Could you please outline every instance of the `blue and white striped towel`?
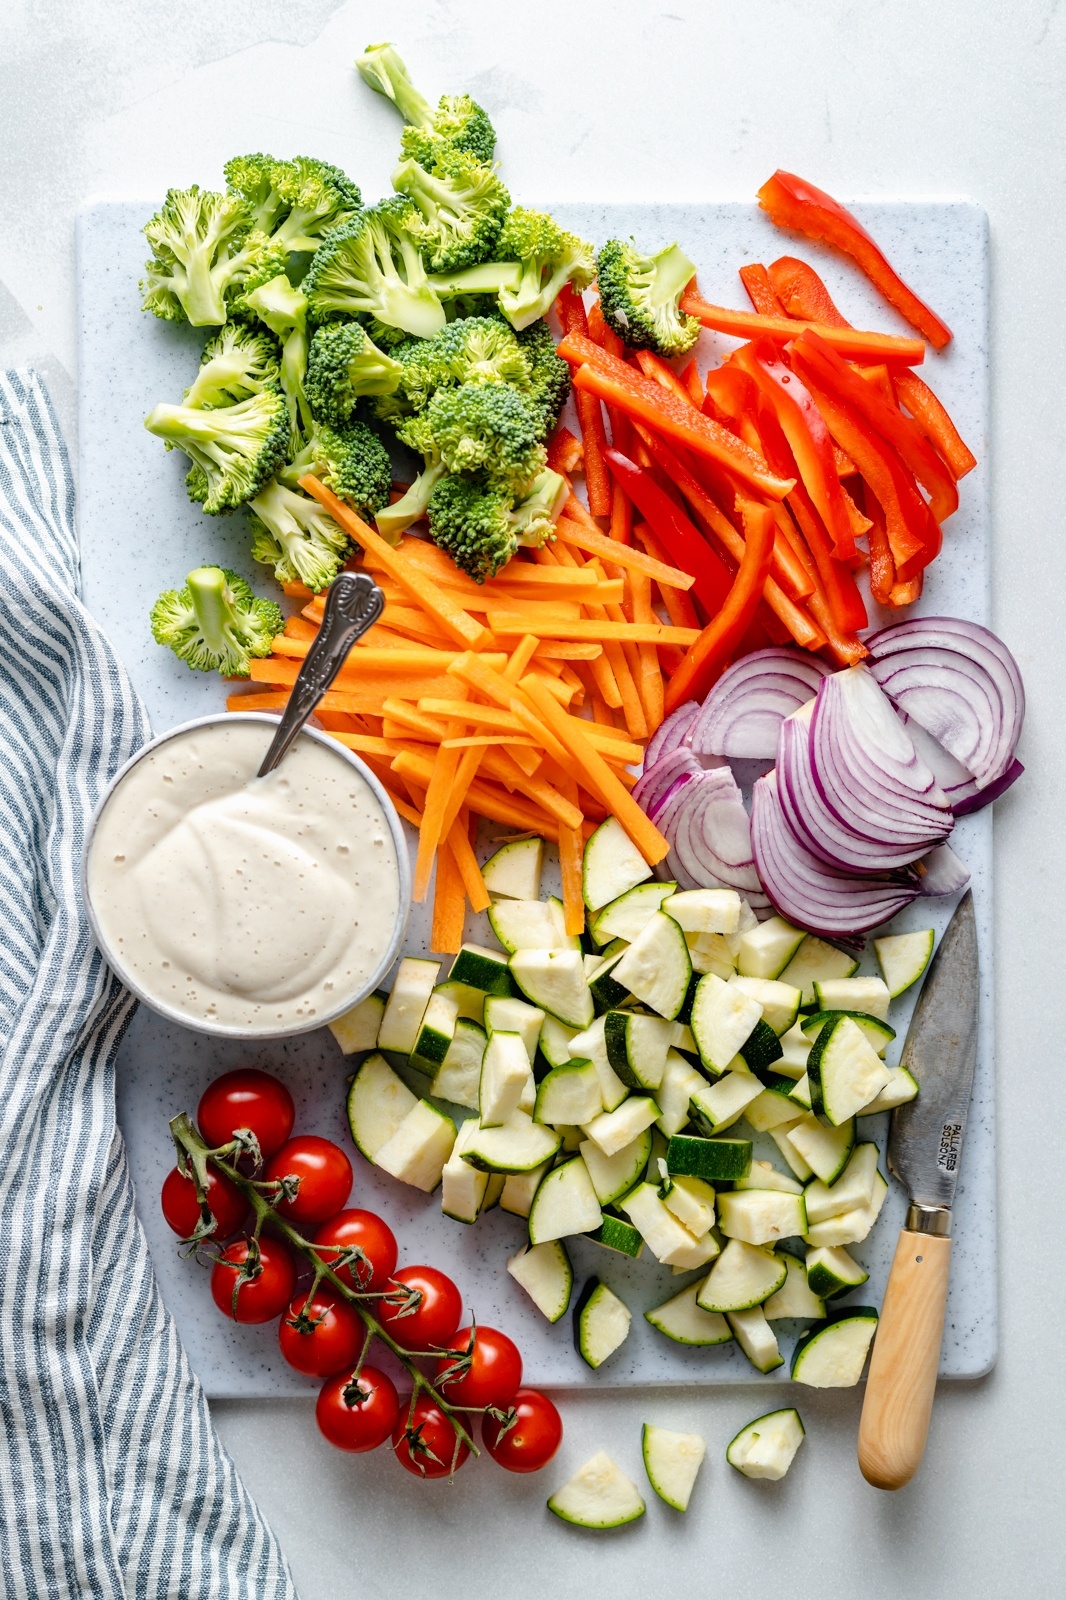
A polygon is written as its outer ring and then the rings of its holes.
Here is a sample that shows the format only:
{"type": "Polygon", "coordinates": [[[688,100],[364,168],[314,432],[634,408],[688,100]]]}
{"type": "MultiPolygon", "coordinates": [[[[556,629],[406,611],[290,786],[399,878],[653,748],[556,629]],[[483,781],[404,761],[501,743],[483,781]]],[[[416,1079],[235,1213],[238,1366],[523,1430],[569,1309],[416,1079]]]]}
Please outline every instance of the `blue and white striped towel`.
{"type": "Polygon", "coordinates": [[[0,374],[0,1190],[0,1577],[5,1600],[280,1600],[296,1594],[281,1551],[214,1434],[205,1399],[155,1285],[115,1113],[115,1053],[135,1005],[97,953],[80,900],[79,867],[85,824],[109,776],[150,734],[146,713],[108,642],[81,605],[70,466],[48,397],[34,373],[0,374]]]}

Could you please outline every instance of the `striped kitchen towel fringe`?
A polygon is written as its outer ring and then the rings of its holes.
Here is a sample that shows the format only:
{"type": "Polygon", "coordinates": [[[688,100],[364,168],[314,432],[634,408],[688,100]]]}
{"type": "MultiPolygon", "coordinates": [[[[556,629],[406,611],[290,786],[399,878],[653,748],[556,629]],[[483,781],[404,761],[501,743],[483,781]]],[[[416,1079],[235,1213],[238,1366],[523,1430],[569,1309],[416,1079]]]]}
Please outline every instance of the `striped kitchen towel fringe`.
{"type": "Polygon", "coordinates": [[[0,374],[0,1246],[0,1589],[8,1600],[290,1600],[296,1593],[281,1551],[214,1434],[205,1399],[159,1296],[140,1223],[115,1110],[115,1055],[135,1005],[96,951],[80,895],[80,859],[87,818],[111,775],[149,735],[147,716],[114,652],[80,601],[72,474],[48,396],[33,372],[0,374]]]}

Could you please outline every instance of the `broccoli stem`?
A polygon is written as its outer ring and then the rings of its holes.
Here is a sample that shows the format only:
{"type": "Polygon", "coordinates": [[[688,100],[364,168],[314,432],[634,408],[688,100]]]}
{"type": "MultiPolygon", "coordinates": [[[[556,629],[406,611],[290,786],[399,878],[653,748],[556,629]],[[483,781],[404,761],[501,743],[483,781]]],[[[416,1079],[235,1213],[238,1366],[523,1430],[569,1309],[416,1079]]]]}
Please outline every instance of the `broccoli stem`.
{"type": "Polygon", "coordinates": [[[695,275],[696,268],[678,244],[674,245],[657,256],[654,282],[650,297],[653,305],[662,306],[675,301],[695,275]]]}
{"type": "Polygon", "coordinates": [[[378,512],[375,519],[378,532],[388,541],[395,542],[400,534],[425,515],[433,489],[445,470],[443,463],[437,463],[423,470],[400,500],[378,512]]]}
{"type": "Polygon", "coordinates": [[[225,574],[220,567],[201,567],[189,573],[186,581],[199,627],[205,641],[210,650],[221,655],[227,655],[234,649],[235,641],[232,625],[233,610],[225,574]]]}
{"type": "Polygon", "coordinates": [[[431,128],[435,115],[432,106],[415,88],[400,57],[390,42],[368,46],[364,54],[356,59],[356,67],[370,87],[393,102],[406,122],[420,128],[431,128]]]}
{"type": "Polygon", "coordinates": [[[504,290],[515,292],[519,289],[522,278],[522,266],[516,262],[487,263],[453,272],[430,275],[427,281],[432,289],[440,296],[453,297],[470,294],[492,294],[504,290]]]}
{"type": "Polygon", "coordinates": [[[216,326],[224,324],[228,318],[221,285],[216,281],[208,253],[201,248],[194,248],[185,269],[186,283],[182,295],[182,303],[188,320],[192,326],[216,326]]]}

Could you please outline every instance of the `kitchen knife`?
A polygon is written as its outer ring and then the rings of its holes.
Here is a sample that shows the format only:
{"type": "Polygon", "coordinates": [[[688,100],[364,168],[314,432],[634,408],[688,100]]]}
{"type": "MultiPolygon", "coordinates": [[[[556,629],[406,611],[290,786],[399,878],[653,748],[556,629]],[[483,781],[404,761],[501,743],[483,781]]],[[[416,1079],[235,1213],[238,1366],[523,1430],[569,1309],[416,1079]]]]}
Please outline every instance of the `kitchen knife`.
{"type": "Polygon", "coordinates": [[[889,1277],[872,1354],[858,1438],[859,1465],[865,1478],[876,1487],[894,1490],[911,1480],[924,1454],[939,1361],[949,1274],[951,1215],[975,1065],[980,987],[976,927],[972,893],[968,891],[957,907],[934,958],[911,1023],[901,1061],[919,1082],[918,1098],[893,1110],[888,1147],[888,1169],[907,1188],[910,1204],[889,1277]]]}

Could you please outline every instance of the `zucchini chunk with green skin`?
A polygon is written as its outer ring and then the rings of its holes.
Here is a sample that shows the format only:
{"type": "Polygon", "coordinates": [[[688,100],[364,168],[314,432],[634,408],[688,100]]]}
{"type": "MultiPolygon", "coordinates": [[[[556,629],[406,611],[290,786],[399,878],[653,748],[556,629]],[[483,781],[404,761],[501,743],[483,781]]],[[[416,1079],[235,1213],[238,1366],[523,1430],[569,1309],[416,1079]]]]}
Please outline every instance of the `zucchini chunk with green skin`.
{"type": "Polygon", "coordinates": [[[756,1246],[776,1243],[780,1239],[802,1236],[807,1232],[807,1216],[803,1196],[784,1193],[776,1190],[763,1191],[747,1189],[721,1194],[718,1198],[719,1227],[725,1236],[756,1246]]]}
{"type": "Polygon", "coordinates": [[[752,1145],[749,1140],[735,1139],[711,1139],[681,1134],[669,1138],[665,1160],[670,1176],[689,1175],[700,1178],[711,1184],[737,1180],[748,1172],[752,1163],[752,1145]]]}
{"type": "Polygon", "coordinates": [[[673,1033],[673,1024],[660,1018],[619,1011],[608,1011],[604,1017],[604,1039],[609,1063],[622,1082],[632,1089],[656,1091],[661,1084],[673,1033]]]}
{"type": "Polygon", "coordinates": [[[927,929],[914,932],[887,936],[873,941],[875,953],[891,998],[896,998],[914,984],[924,973],[932,956],[935,940],[934,929],[927,929]]]}
{"type": "Polygon", "coordinates": [[[596,1013],[600,1015],[627,1003],[630,998],[629,991],[614,979],[613,970],[618,963],[627,945],[600,961],[595,969],[589,973],[587,979],[596,1013]]]}
{"type": "Polygon", "coordinates": [[[762,1009],[762,1020],[780,1037],[793,1027],[799,1015],[800,999],[800,990],[779,980],[753,978],[736,974],[727,981],[740,991],[758,1002],[762,1009]]]}
{"type": "Polygon", "coordinates": [[[539,898],[544,846],[543,838],[535,837],[506,843],[482,866],[482,875],[487,891],[491,894],[521,900],[534,901],[539,898]]]}
{"type": "Polygon", "coordinates": [[[804,1237],[810,1246],[841,1246],[861,1242],[868,1236],[878,1217],[888,1191],[888,1183],[879,1172],[875,1172],[872,1198],[868,1204],[830,1217],[821,1222],[809,1225],[804,1237]]]}
{"type": "Polygon", "coordinates": [[[763,1077],[782,1056],[783,1052],[777,1035],[767,1022],[760,1019],[738,1051],[749,1070],[763,1077]]]}
{"type": "Polygon", "coordinates": [[[652,1150],[651,1130],[645,1129],[633,1141],[611,1156],[607,1157],[592,1140],[586,1139],[579,1146],[580,1153],[587,1166],[592,1183],[601,1207],[613,1204],[632,1189],[647,1166],[652,1150]]]}
{"type": "Polygon", "coordinates": [[[587,1170],[580,1155],[575,1155],[548,1173],[542,1181],[534,1197],[529,1216],[529,1239],[533,1245],[588,1232],[602,1224],[602,1212],[587,1170]]]}
{"type": "Polygon", "coordinates": [[[551,908],[545,901],[500,900],[490,907],[487,914],[492,931],[509,955],[521,949],[570,948],[568,940],[559,938],[551,908]]]}
{"type": "Polygon", "coordinates": [[[374,992],[327,1026],[344,1054],[349,1055],[375,1049],[381,1021],[388,997],[384,992],[374,992]]]}
{"type": "Polygon", "coordinates": [[[775,1065],[776,1071],[795,1080],[805,1076],[807,1063],[812,1042],[806,1035],[801,1022],[797,1021],[786,1033],[780,1036],[782,1051],[781,1059],[775,1065]]]}
{"type": "Polygon", "coordinates": [[[528,1218],[537,1188],[549,1169],[549,1163],[545,1162],[527,1172],[511,1174],[489,1174],[503,1178],[499,1202],[501,1211],[524,1218],[528,1218]]]}
{"type": "Polygon", "coordinates": [[[709,1230],[697,1239],[693,1239],[690,1244],[682,1244],[671,1255],[670,1265],[675,1276],[705,1267],[720,1255],[722,1247],[720,1240],[713,1230],[709,1230]]]}
{"type": "Polygon", "coordinates": [[[883,1022],[887,1021],[888,1009],[891,997],[887,986],[881,978],[866,976],[814,981],[815,1003],[824,1011],[835,1011],[855,1012],[874,1017],[883,1022]]]}
{"type": "Polygon", "coordinates": [[[583,961],[580,951],[547,949],[531,950],[518,950],[510,959],[511,978],[530,1002],[567,1025],[587,1029],[595,1017],[591,993],[585,978],[583,961]]]}
{"type": "Polygon", "coordinates": [[[376,1053],[366,1058],[354,1077],[347,1096],[347,1116],[353,1141],[364,1157],[373,1164],[378,1153],[393,1137],[409,1113],[418,1102],[416,1097],[392,1069],[382,1055],[376,1053]]]}
{"type": "Polygon", "coordinates": [[[442,1191],[441,1208],[444,1215],[466,1224],[475,1222],[483,1207],[490,1175],[478,1171],[462,1160],[462,1150],[477,1130],[477,1118],[467,1121],[460,1127],[451,1152],[442,1170],[441,1187],[442,1191]]]}
{"type": "Polygon", "coordinates": [[[590,912],[597,912],[652,876],[652,870],[632,843],[618,819],[611,816],[595,830],[585,845],[582,868],[582,887],[585,904],[590,912]]]}
{"type": "Polygon", "coordinates": [[[736,966],[743,976],[777,980],[789,964],[806,937],[803,930],[796,928],[779,916],[774,916],[741,934],[736,966]]]}
{"type": "Polygon", "coordinates": [[[633,1142],[646,1128],[650,1128],[659,1114],[656,1102],[649,1097],[634,1097],[629,1098],[613,1111],[601,1113],[584,1127],[584,1132],[606,1157],[614,1156],[633,1142]]]}
{"type": "Polygon", "coordinates": [[[603,947],[616,937],[630,943],[637,937],[653,914],[661,908],[662,904],[676,889],[676,884],[668,882],[650,882],[640,884],[621,895],[598,912],[592,922],[589,930],[596,945],[603,947]]]}
{"type": "Polygon", "coordinates": [[[645,1423],[642,1429],[642,1454],[649,1482],[660,1499],[677,1511],[686,1512],[696,1479],[706,1453],[706,1441],[698,1434],[674,1432],[645,1423]]]}
{"type": "Polygon", "coordinates": [[[845,1123],[881,1092],[891,1080],[889,1072],[858,1025],[849,1017],[838,1015],[823,1028],[811,1050],[807,1070],[812,1096],[812,1106],[823,1111],[828,1121],[836,1127],[845,1123]]]}
{"type": "Polygon", "coordinates": [[[813,1327],[798,1343],[792,1357],[791,1380],[818,1388],[852,1387],[859,1382],[877,1326],[878,1314],[874,1308],[850,1306],[813,1327]]]}
{"type": "Polygon", "coordinates": [[[822,1246],[808,1249],[806,1259],[808,1282],[812,1292],[823,1299],[834,1298],[860,1286],[868,1280],[869,1274],[849,1253],[845,1247],[822,1246]]]}
{"type": "Polygon", "coordinates": [[[642,931],[623,954],[612,970],[613,979],[639,1001],[661,1017],[672,1020],[678,1016],[686,999],[692,968],[685,936],[674,920],[657,911],[649,919],[642,931]]]}
{"type": "Polygon", "coordinates": [[[412,1068],[428,1075],[434,1075],[442,1064],[452,1043],[458,1018],[458,1002],[450,995],[435,990],[431,995],[408,1062],[412,1068]]]}
{"type": "Polygon", "coordinates": [[[857,958],[813,934],[808,934],[785,969],[775,976],[801,990],[801,1006],[812,1006],[815,1002],[813,982],[853,976],[860,964],[857,958]]]}
{"type": "Polygon", "coordinates": [[[563,1066],[572,1056],[571,1043],[578,1031],[545,1014],[539,1034],[539,1050],[550,1067],[563,1066]]]}
{"type": "Polygon", "coordinates": [[[573,1284],[573,1270],[567,1253],[561,1241],[553,1240],[533,1246],[525,1246],[507,1260],[507,1271],[525,1291],[550,1323],[559,1322],[569,1307],[573,1284]]]}
{"type": "Polygon", "coordinates": [[[685,933],[732,935],[739,931],[741,898],[734,889],[697,889],[674,893],[675,886],[670,886],[671,898],[662,904],[663,911],[674,918],[685,933]]]}
{"type": "Polygon", "coordinates": [[[825,1317],[824,1300],[811,1289],[805,1264],[791,1255],[784,1255],[787,1277],[783,1286],[762,1305],[763,1312],[768,1321],[798,1318],[817,1319],[825,1317]]]}
{"type": "Polygon", "coordinates": [[[485,993],[466,984],[448,979],[436,986],[434,994],[449,994],[456,1001],[458,1019],[472,1021],[484,1028],[484,1006],[486,997],[485,993]]]}
{"type": "Polygon", "coordinates": [[[600,1227],[590,1231],[586,1237],[597,1244],[633,1259],[637,1259],[641,1255],[644,1242],[638,1230],[622,1218],[605,1213],[600,1227]]]}
{"type": "Polygon", "coordinates": [[[457,1130],[453,1121],[426,1099],[417,1102],[389,1140],[378,1150],[374,1164],[395,1178],[430,1194],[440,1185],[444,1167],[455,1143],[457,1130]]]}
{"type": "Polygon", "coordinates": [[[552,1126],[569,1125],[582,1125],[590,1122],[603,1111],[598,1078],[594,1064],[577,1057],[550,1071],[541,1081],[537,1089],[534,1120],[552,1126]]]}
{"type": "Polygon", "coordinates": [[[668,1138],[679,1133],[687,1124],[690,1118],[690,1101],[693,1094],[704,1086],[705,1081],[697,1070],[675,1050],[671,1049],[668,1053],[661,1083],[655,1092],[655,1099],[660,1111],[656,1126],[668,1138]]]}
{"type": "Polygon", "coordinates": [[[726,1458],[729,1464],[748,1478],[778,1481],[786,1475],[805,1437],[805,1432],[799,1413],[793,1408],[785,1408],[756,1418],[739,1431],[727,1447],[726,1458]]]}
{"type": "Polygon", "coordinates": [[[836,1009],[832,1010],[821,1010],[805,1015],[800,1025],[802,1032],[812,1047],[824,1028],[838,1017],[843,1016],[850,1018],[860,1029],[878,1055],[883,1057],[888,1045],[895,1037],[895,1030],[887,1022],[869,1014],[858,1011],[836,1009]]]}
{"type": "Polygon", "coordinates": [[[746,1310],[758,1306],[780,1289],[786,1280],[787,1268],[783,1259],[766,1250],[738,1240],[729,1240],[697,1294],[697,1303],[703,1310],[724,1313],[746,1310]]]}
{"type": "Polygon", "coordinates": [[[910,1072],[900,1065],[889,1069],[890,1081],[880,1093],[856,1114],[860,1116],[866,1116],[889,1110],[916,1098],[919,1093],[919,1085],[910,1072]]]}
{"type": "Polygon", "coordinates": [[[666,1206],[696,1239],[700,1239],[715,1223],[716,1194],[714,1189],[703,1180],[686,1175],[673,1178],[668,1175],[660,1187],[660,1197],[666,1206]]]}
{"type": "Polygon", "coordinates": [[[652,1254],[664,1265],[686,1264],[694,1246],[700,1244],[667,1208],[658,1193],[657,1187],[653,1183],[645,1182],[638,1185],[619,1201],[619,1206],[642,1235],[652,1254]]]}
{"type": "Polygon", "coordinates": [[[588,1366],[596,1370],[624,1343],[629,1334],[632,1317],[630,1310],[614,1292],[594,1276],[586,1284],[577,1302],[574,1312],[574,1336],[576,1349],[588,1366]]]}
{"type": "Polygon", "coordinates": [[[500,1127],[480,1129],[463,1151],[463,1159],[484,1172],[527,1173],[551,1160],[560,1148],[561,1138],[557,1133],[534,1122],[528,1114],[519,1109],[500,1127]]]}
{"type": "Polygon", "coordinates": [[[758,1078],[745,1071],[729,1071],[714,1084],[703,1086],[692,1094],[690,1105],[693,1119],[711,1135],[725,1130],[739,1120],[748,1105],[762,1093],[763,1087],[758,1078]]]}
{"type": "Polygon", "coordinates": [[[490,1037],[494,1032],[515,1033],[521,1037],[531,1066],[535,1056],[542,1027],[546,1019],[543,1010],[515,997],[486,996],[484,1004],[484,1026],[490,1037]]]}
{"type": "Polygon", "coordinates": [[[449,1049],[435,1075],[430,1090],[431,1095],[467,1109],[478,1111],[481,1071],[487,1040],[484,1029],[475,1022],[460,1017],[456,1023],[455,1032],[449,1049]]]}
{"type": "Polygon", "coordinates": [[[750,1126],[758,1132],[771,1132],[777,1127],[790,1124],[809,1107],[805,1102],[809,1097],[805,1092],[802,1098],[795,1093],[799,1086],[787,1078],[773,1077],[763,1089],[761,1093],[744,1108],[744,1115],[750,1126]]]}
{"type": "Polygon", "coordinates": [[[873,1198],[878,1165],[879,1151],[876,1144],[864,1143],[855,1146],[846,1166],[837,1180],[830,1186],[817,1179],[804,1190],[808,1223],[819,1223],[844,1212],[869,1205],[873,1198]]]}
{"type": "Polygon", "coordinates": [[[736,1190],[773,1190],[792,1195],[804,1195],[804,1187],[797,1179],[781,1172],[769,1162],[758,1160],[752,1162],[747,1174],[734,1181],[736,1190]]]}
{"type": "Polygon", "coordinates": [[[518,1110],[523,1093],[532,1074],[525,1046],[519,1034],[498,1032],[489,1037],[482,1062],[479,1092],[479,1111],[481,1126],[486,1129],[501,1126],[518,1110]]]}
{"type": "Polygon", "coordinates": [[[694,1346],[713,1346],[730,1342],[734,1336],[724,1316],[718,1313],[705,1311],[698,1305],[697,1296],[701,1284],[693,1283],[661,1305],[645,1312],[645,1319],[660,1332],[676,1343],[694,1346]]]}
{"type": "Polygon", "coordinates": [[[562,1520],[581,1527],[597,1530],[605,1530],[625,1525],[636,1520],[645,1513],[645,1504],[634,1484],[625,1476],[606,1453],[601,1451],[584,1464],[574,1476],[547,1500],[548,1509],[562,1520]]]}
{"type": "Polygon", "coordinates": [[[737,941],[730,936],[715,934],[704,934],[686,933],[685,937],[693,972],[701,976],[711,974],[725,981],[731,980],[737,973],[731,945],[737,941]]]}
{"type": "Polygon", "coordinates": [[[801,1118],[785,1132],[779,1145],[788,1160],[788,1150],[792,1150],[806,1166],[806,1173],[794,1170],[799,1177],[815,1175],[827,1184],[833,1183],[845,1167],[853,1149],[855,1138],[854,1120],[850,1120],[836,1127],[829,1126],[812,1112],[801,1118]]]}
{"type": "Polygon", "coordinates": [[[727,1070],[762,1018],[762,1008],[760,1002],[711,973],[700,980],[693,1005],[690,1026],[699,1051],[701,1060],[708,1071],[720,1075],[727,1070]]]}
{"type": "Polygon", "coordinates": [[[377,1041],[378,1048],[408,1057],[413,1050],[440,971],[440,963],[416,958],[404,958],[400,963],[390,996],[384,1011],[377,1041]]]}
{"type": "Polygon", "coordinates": [[[760,1305],[748,1310],[728,1313],[727,1320],[740,1347],[753,1366],[762,1373],[767,1373],[784,1364],[784,1359],[780,1352],[775,1335],[760,1305]]]}
{"type": "MultiPolygon", "coordinates": [[[[768,1130],[770,1138],[774,1141],[790,1169],[798,1180],[805,1182],[815,1176],[812,1169],[792,1144],[790,1138],[791,1132],[804,1120],[802,1114],[794,1121],[772,1127],[768,1130]]],[[[839,1171],[843,1163],[836,1169],[839,1171]]]]}
{"type": "Polygon", "coordinates": [[[487,994],[506,996],[514,993],[507,956],[503,953],[473,944],[464,944],[456,956],[449,974],[449,981],[459,982],[487,994]]]}

